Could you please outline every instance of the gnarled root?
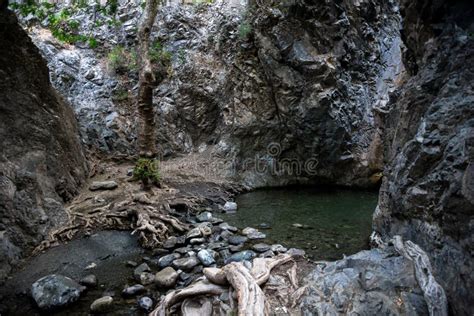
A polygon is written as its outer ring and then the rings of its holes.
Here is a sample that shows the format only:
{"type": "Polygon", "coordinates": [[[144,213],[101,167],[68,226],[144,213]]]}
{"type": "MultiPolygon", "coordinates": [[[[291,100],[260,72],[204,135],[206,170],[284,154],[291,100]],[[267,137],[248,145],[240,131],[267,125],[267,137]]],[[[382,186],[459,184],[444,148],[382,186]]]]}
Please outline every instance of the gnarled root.
{"type": "MultiPolygon", "coordinates": [[[[171,307],[186,298],[207,295],[219,295],[227,291],[231,292],[235,290],[238,302],[237,307],[239,316],[266,315],[268,314],[265,301],[265,295],[260,287],[267,282],[270,276],[271,270],[280,265],[288,262],[292,260],[291,255],[283,254],[270,259],[257,258],[253,260],[253,266],[251,270],[247,269],[242,263],[231,263],[220,269],[216,268],[205,268],[203,272],[206,279],[197,282],[184,289],[172,291],[165,296],[157,307],[149,316],[163,316],[168,315],[171,307]]],[[[231,305],[233,304],[232,295],[228,295],[231,299],[231,305]]],[[[191,309],[182,307],[182,311],[191,309]]]]}

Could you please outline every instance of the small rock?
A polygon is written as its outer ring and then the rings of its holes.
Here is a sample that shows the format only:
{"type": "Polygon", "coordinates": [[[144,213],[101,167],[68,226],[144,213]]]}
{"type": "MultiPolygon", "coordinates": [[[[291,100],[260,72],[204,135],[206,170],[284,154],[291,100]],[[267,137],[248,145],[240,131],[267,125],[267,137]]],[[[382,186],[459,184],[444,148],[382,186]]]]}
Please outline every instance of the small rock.
{"type": "Polygon", "coordinates": [[[163,243],[163,248],[168,249],[172,249],[176,247],[178,240],[178,238],[174,236],[170,237],[163,243]]]}
{"type": "Polygon", "coordinates": [[[271,249],[270,245],[262,243],[260,243],[253,245],[251,248],[257,252],[263,253],[269,251],[271,249]]]}
{"type": "Polygon", "coordinates": [[[221,229],[233,232],[237,232],[238,230],[238,228],[234,226],[229,225],[227,222],[226,222],[219,224],[219,226],[221,229]]]}
{"type": "Polygon", "coordinates": [[[146,311],[150,311],[152,309],[153,305],[153,301],[150,297],[144,296],[139,299],[138,302],[139,307],[146,311]]]}
{"type": "Polygon", "coordinates": [[[118,184],[114,181],[94,181],[89,188],[89,190],[93,191],[102,190],[112,190],[118,187],[118,184]]]}
{"type": "Polygon", "coordinates": [[[270,250],[269,250],[265,252],[264,252],[259,255],[259,257],[264,258],[270,258],[275,256],[274,252],[270,250]]]}
{"type": "Polygon", "coordinates": [[[303,228],[303,225],[298,223],[295,223],[291,225],[294,227],[297,228],[303,228]]]}
{"type": "Polygon", "coordinates": [[[161,248],[156,248],[155,250],[154,248],[152,252],[153,256],[163,256],[169,254],[169,250],[168,250],[161,248]]]}
{"type": "Polygon", "coordinates": [[[221,257],[224,261],[225,262],[231,255],[231,254],[229,250],[230,249],[223,249],[219,251],[220,258],[221,257]]]}
{"type": "Polygon", "coordinates": [[[142,285],[148,285],[153,283],[155,279],[155,275],[149,272],[144,272],[140,275],[139,280],[142,285]]]}
{"type": "Polygon", "coordinates": [[[231,245],[229,246],[229,250],[232,252],[238,252],[242,250],[244,246],[245,245],[240,244],[242,245],[231,245]]]}
{"type": "Polygon", "coordinates": [[[127,261],[126,264],[126,266],[131,267],[137,267],[138,265],[138,263],[134,261],[127,261]]]}
{"type": "Polygon", "coordinates": [[[166,267],[166,268],[155,274],[155,282],[158,287],[168,288],[173,287],[175,286],[177,279],[179,275],[172,267],[166,267]]]}
{"type": "Polygon", "coordinates": [[[174,260],[172,264],[177,269],[183,270],[185,271],[189,271],[197,265],[199,264],[199,260],[195,257],[194,256],[192,257],[187,257],[179,259],[174,260]]]}
{"type": "Polygon", "coordinates": [[[196,217],[199,222],[209,222],[212,218],[213,217],[211,212],[203,212],[196,216],[196,217]]]}
{"type": "Polygon", "coordinates": [[[202,236],[201,230],[197,227],[192,229],[186,234],[186,239],[198,238],[202,236]]]}
{"type": "Polygon", "coordinates": [[[105,296],[95,300],[91,305],[89,310],[93,313],[103,313],[111,310],[112,308],[113,302],[113,298],[110,296],[105,296]]]}
{"type": "Polygon", "coordinates": [[[236,235],[231,235],[233,236],[229,236],[228,239],[229,244],[234,245],[240,245],[245,243],[246,241],[247,243],[248,238],[244,236],[236,235]]]}
{"type": "Polygon", "coordinates": [[[202,244],[206,242],[206,239],[204,238],[194,238],[190,240],[190,244],[193,245],[202,244]]]}
{"type": "Polygon", "coordinates": [[[93,262],[91,263],[85,267],[85,270],[89,270],[93,269],[97,267],[97,264],[93,262]]]}
{"type": "Polygon", "coordinates": [[[223,210],[226,212],[233,212],[237,211],[237,203],[233,202],[226,202],[223,207],[223,210]]]}
{"type": "Polygon", "coordinates": [[[140,284],[136,284],[136,285],[131,286],[124,289],[122,293],[122,295],[128,297],[137,295],[145,292],[146,290],[144,286],[140,284]]]}
{"type": "Polygon", "coordinates": [[[209,250],[203,249],[204,250],[200,250],[197,255],[198,258],[204,266],[209,266],[215,263],[215,260],[213,255],[209,250]]]}
{"type": "Polygon", "coordinates": [[[270,224],[266,223],[260,223],[258,226],[259,228],[264,229],[269,229],[271,228],[270,224]]]}
{"type": "Polygon", "coordinates": [[[136,280],[140,280],[141,274],[144,272],[151,272],[151,270],[147,263],[143,263],[134,269],[134,276],[136,280]]]}
{"type": "Polygon", "coordinates": [[[258,239],[262,239],[266,238],[266,235],[263,233],[254,228],[248,227],[243,230],[242,229],[242,233],[252,240],[258,239]]]}
{"type": "Polygon", "coordinates": [[[289,254],[293,256],[294,257],[303,257],[305,255],[305,251],[301,249],[291,248],[286,252],[289,254]]]}
{"type": "Polygon", "coordinates": [[[255,252],[249,250],[245,250],[237,253],[232,254],[229,258],[228,257],[225,261],[226,264],[232,262],[240,262],[245,260],[249,260],[253,259],[256,255],[255,252]]]}
{"type": "Polygon", "coordinates": [[[171,265],[173,261],[181,257],[182,256],[176,253],[172,253],[172,254],[161,257],[158,261],[158,264],[161,269],[162,269],[171,265]]]}
{"type": "Polygon", "coordinates": [[[216,242],[214,243],[210,243],[207,245],[208,249],[215,250],[220,250],[226,247],[226,244],[222,242],[216,242]]]}
{"type": "Polygon", "coordinates": [[[68,305],[78,300],[81,294],[86,288],[70,278],[60,275],[53,274],[41,278],[32,284],[31,292],[34,300],[40,309],[52,309],[68,305]]]}
{"type": "Polygon", "coordinates": [[[275,244],[271,246],[271,250],[274,252],[280,253],[284,253],[287,252],[288,249],[283,246],[284,245],[279,244],[275,244]]]}
{"type": "Polygon", "coordinates": [[[82,278],[79,282],[81,284],[87,287],[96,287],[98,283],[97,277],[95,275],[91,274],[82,278]]]}
{"type": "Polygon", "coordinates": [[[191,252],[191,248],[187,247],[180,247],[182,248],[178,248],[174,250],[177,253],[183,255],[187,254],[190,250],[191,252]]]}

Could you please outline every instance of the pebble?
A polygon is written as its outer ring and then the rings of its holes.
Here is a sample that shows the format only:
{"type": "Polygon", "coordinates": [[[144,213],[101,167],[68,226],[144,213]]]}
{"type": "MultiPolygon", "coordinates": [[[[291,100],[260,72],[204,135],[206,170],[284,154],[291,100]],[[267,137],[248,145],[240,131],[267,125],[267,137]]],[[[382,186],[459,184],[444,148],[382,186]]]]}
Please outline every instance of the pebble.
{"type": "Polygon", "coordinates": [[[186,234],[186,239],[198,238],[202,236],[201,229],[200,229],[197,227],[192,229],[186,234]]]}
{"type": "Polygon", "coordinates": [[[163,243],[163,248],[167,249],[171,249],[175,248],[178,242],[178,238],[174,236],[170,237],[163,243]]]}
{"type": "Polygon", "coordinates": [[[237,203],[233,202],[229,202],[229,201],[224,204],[223,209],[226,212],[233,212],[237,211],[237,203]]]}
{"type": "Polygon", "coordinates": [[[301,249],[294,248],[290,248],[287,252],[289,254],[295,257],[303,257],[305,255],[305,251],[301,249]]]}
{"type": "Polygon", "coordinates": [[[263,232],[255,231],[257,232],[252,232],[247,235],[247,237],[251,240],[261,239],[265,239],[266,238],[266,234],[262,233],[263,232]]]}
{"type": "Polygon", "coordinates": [[[204,266],[209,266],[215,263],[215,260],[213,255],[209,250],[203,249],[204,250],[200,250],[197,255],[198,258],[204,266]]]}
{"type": "Polygon", "coordinates": [[[166,267],[166,268],[155,274],[155,282],[158,287],[170,288],[175,286],[177,279],[179,275],[172,267],[166,267]]]}
{"type": "Polygon", "coordinates": [[[134,269],[134,275],[135,279],[140,280],[141,276],[143,272],[151,272],[151,270],[147,263],[143,263],[134,269]]]}
{"type": "Polygon", "coordinates": [[[264,252],[259,255],[259,257],[264,258],[270,258],[275,256],[274,252],[270,250],[269,250],[265,252],[264,252]]]}
{"type": "Polygon", "coordinates": [[[105,296],[95,300],[91,305],[89,310],[93,313],[103,313],[111,310],[112,308],[113,302],[113,298],[110,296],[105,296]]]}
{"type": "Polygon", "coordinates": [[[271,249],[270,245],[262,243],[260,243],[253,245],[251,248],[257,252],[263,253],[269,251],[271,249]]]}
{"type": "Polygon", "coordinates": [[[123,296],[134,296],[145,292],[146,290],[144,286],[140,284],[136,284],[136,285],[131,286],[124,289],[122,293],[123,296]]]}
{"type": "Polygon", "coordinates": [[[275,244],[271,246],[271,250],[278,253],[283,253],[287,252],[288,249],[283,246],[284,245],[279,244],[275,244]]]}
{"type": "Polygon", "coordinates": [[[102,190],[112,190],[118,187],[118,186],[117,182],[113,181],[95,181],[90,185],[89,190],[93,191],[102,190]]]}
{"type": "Polygon", "coordinates": [[[138,302],[139,307],[146,311],[150,311],[153,307],[153,301],[150,297],[144,296],[139,299],[138,302]]]}
{"type": "Polygon", "coordinates": [[[164,268],[170,266],[174,260],[175,260],[181,257],[181,255],[176,253],[172,253],[172,254],[161,257],[158,261],[158,264],[160,268],[164,268]]]}
{"type": "Polygon", "coordinates": [[[127,261],[126,264],[126,266],[131,267],[137,267],[138,265],[138,263],[134,261],[127,261]]]}
{"type": "Polygon", "coordinates": [[[209,222],[212,218],[213,217],[211,212],[203,212],[196,216],[196,217],[199,222],[209,222]]]}
{"type": "Polygon", "coordinates": [[[230,251],[233,252],[238,252],[242,250],[243,249],[243,245],[230,245],[229,248],[230,251]]]}
{"type": "Polygon", "coordinates": [[[195,267],[195,266],[199,264],[199,259],[193,256],[194,257],[187,257],[179,259],[174,260],[172,263],[175,268],[178,269],[186,271],[188,271],[195,267]]]}
{"type": "Polygon", "coordinates": [[[193,245],[201,244],[205,243],[206,239],[204,238],[194,238],[190,240],[190,244],[193,245]]]}
{"type": "Polygon", "coordinates": [[[87,287],[96,287],[98,283],[98,280],[96,276],[92,274],[91,274],[82,278],[79,282],[81,284],[87,287]]]}
{"type": "Polygon", "coordinates": [[[248,239],[247,237],[239,235],[231,235],[233,236],[229,236],[228,239],[229,244],[234,245],[240,245],[245,243],[248,239]]]}
{"type": "Polygon", "coordinates": [[[240,262],[246,260],[250,260],[254,258],[256,254],[253,251],[249,250],[243,250],[245,251],[238,252],[233,254],[225,260],[225,262],[226,264],[232,262],[240,262]]]}
{"type": "Polygon", "coordinates": [[[237,232],[238,230],[238,228],[234,226],[229,225],[227,222],[226,222],[219,224],[219,226],[221,229],[233,232],[237,232]]]}
{"type": "Polygon", "coordinates": [[[155,280],[155,275],[149,272],[143,272],[140,276],[139,280],[142,285],[147,285],[152,284],[155,280]]]}
{"type": "Polygon", "coordinates": [[[264,229],[269,229],[271,228],[270,224],[266,223],[260,223],[258,226],[259,228],[264,229]]]}
{"type": "Polygon", "coordinates": [[[182,248],[178,248],[173,251],[182,255],[184,255],[188,253],[190,250],[191,252],[191,248],[187,247],[180,247],[182,248]]]}

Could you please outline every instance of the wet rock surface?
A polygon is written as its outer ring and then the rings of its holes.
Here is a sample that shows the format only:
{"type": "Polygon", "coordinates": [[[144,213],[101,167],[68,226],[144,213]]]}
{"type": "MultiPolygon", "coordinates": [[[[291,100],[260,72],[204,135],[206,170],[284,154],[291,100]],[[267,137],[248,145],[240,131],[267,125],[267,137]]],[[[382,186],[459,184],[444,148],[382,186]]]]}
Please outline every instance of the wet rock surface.
{"type": "Polygon", "coordinates": [[[5,279],[12,267],[18,264],[19,260],[30,254],[51,229],[58,227],[66,221],[63,203],[72,199],[77,193],[85,178],[87,167],[79,139],[77,123],[69,104],[54,90],[50,83],[47,66],[38,49],[20,26],[14,14],[1,6],[0,11],[0,72],[1,76],[0,87],[0,145],[1,149],[0,166],[0,282],[5,279]]]}

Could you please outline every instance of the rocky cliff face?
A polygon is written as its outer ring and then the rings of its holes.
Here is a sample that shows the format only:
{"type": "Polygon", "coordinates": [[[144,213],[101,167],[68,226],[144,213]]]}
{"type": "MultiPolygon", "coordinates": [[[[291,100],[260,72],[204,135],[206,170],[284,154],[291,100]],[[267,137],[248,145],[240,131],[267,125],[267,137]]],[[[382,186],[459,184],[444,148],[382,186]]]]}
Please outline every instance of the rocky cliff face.
{"type": "Polygon", "coordinates": [[[390,111],[386,114],[384,128],[387,166],[379,200],[379,205],[374,217],[374,229],[385,237],[398,234],[417,243],[430,254],[435,276],[447,291],[452,313],[456,315],[468,315],[472,311],[471,304],[474,299],[470,288],[474,281],[472,272],[474,199],[474,65],[473,10],[468,1],[402,1],[404,18],[403,29],[404,41],[407,47],[404,57],[404,62],[411,75],[400,90],[391,97],[390,111]]]}
{"type": "MultiPolygon", "coordinates": [[[[380,135],[375,127],[374,109],[385,104],[401,68],[398,8],[395,2],[387,1],[383,3],[344,1],[339,4],[321,1],[259,7],[237,5],[233,2],[216,1],[212,5],[189,6],[170,5],[161,9],[154,35],[172,55],[171,76],[157,88],[155,101],[157,112],[158,144],[164,156],[193,152],[207,152],[226,161],[230,174],[252,187],[293,182],[326,182],[355,185],[371,185],[370,176],[382,170],[380,135]]],[[[136,91],[136,74],[131,70],[124,76],[111,75],[105,68],[100,52],[59,45],[53,40],[46,40],[39,31],[34,38],[51,65],[53,83],[72,102],[79,120],[83,139],[90,148],[106,155],[133,155],[136,123],[133,102],[136,91]],[[128,91],[129,99],[122,101],[112,101],[114,94],[122,90],[128,91]]],[[[119,44],[133,51],[136,27],[141,8],[131,2],[121,1],[117,15],[121,25],[112,28],[105,25],[93,30],[95,35],[108,50],[119,44]]],[[[91,8],[75,13],[83,28],[91,23],[91,8]]]]}
{"type": "Polygon", "coordinates": [[[47,67],[38,50],[33,44],[24,30],[20,27],[14,14],[4,8],[4,1],[0,1],[0,92],[0,145],[1,149],[0,162],[0,280],[4,278],[11,268],[46,236],[50,229],[57,226],[64,221],[66,216],[62,203],[68,200],[74,195],[85,178],[86,166],[77,132],[76,120],[70,108],[50,85],[47,67]]]}

